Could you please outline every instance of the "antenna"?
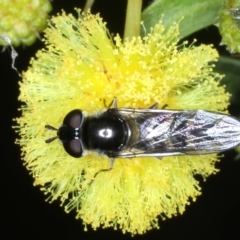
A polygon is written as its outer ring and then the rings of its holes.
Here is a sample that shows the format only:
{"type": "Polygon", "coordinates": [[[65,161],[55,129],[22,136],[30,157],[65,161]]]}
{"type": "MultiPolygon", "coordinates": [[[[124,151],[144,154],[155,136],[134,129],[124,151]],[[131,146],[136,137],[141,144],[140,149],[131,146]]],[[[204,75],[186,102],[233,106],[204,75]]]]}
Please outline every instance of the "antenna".
{"type": "MultiPolygon", "coordinates": [[[[45,125],[45,128],[48,130],[54,131],[58,131],[59,130],[49,125],[45,125]]],[[[59,137],[57,136],[53,137],[52,137],[45,140],[46,143],[50,143],[59,137]]]]}

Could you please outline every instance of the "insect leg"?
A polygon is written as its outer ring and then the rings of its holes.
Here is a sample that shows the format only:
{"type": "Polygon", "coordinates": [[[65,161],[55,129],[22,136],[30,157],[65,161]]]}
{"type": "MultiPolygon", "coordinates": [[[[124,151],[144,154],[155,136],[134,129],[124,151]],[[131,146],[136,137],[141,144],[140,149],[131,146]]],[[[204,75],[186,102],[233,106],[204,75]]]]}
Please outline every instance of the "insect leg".
{"type": "Polygon", "coordinates": [[[109,105],[106,104],[106,100],[104,99],[103,98],[103,103],[106,108],[109,109],[113,106],[114,109],[117,109],[117,99],[115,96],[112,101],[111,101],[109,105]]]}
{"type": "Polygon", "coordinates": [[[110,161],[110,167],[106,169],[102,169],[95,173],[93,178],[90,182],[89,184],[90,186],[96,177],[100,172],[104,172],[109,171],[113,169],[113,164],[115,159],[113,158],[111,158],[110,161]]]}
{"type": "Polygon", "coordinates": [[[169,106],[166,104],[164,104],[162,108],[163,109],[165,109],[169,106]]]}
{"type": "Polygon", "coordinates": [[[103,104],[105,108],[109,109],[111,106],[113,102],[113,100],[111,101],[109,105],[107,105],[105,97],[103,100],[103,104]]]}
{"type": "MultiPolygon", "coordinates": [[[[158,107],[158,102],[155,103],[148,108],[149,109],[157,109],[158,107]]],[[[164,105],[163,106],[161,109],[166,109],[168,105],[166,104],[164,105]]]]}
{"type": "Polygon", "coordinates": [[[155,103],[148,108],[150,109],[157,109],[158,107],[158,103],[157,102],[155,103]]]}
{"type": "Polygon", "coordinates": [[[113,108],[116,109],[117,109],[117,98],[115,96],[112,102],[113,102],[113,108]]]}

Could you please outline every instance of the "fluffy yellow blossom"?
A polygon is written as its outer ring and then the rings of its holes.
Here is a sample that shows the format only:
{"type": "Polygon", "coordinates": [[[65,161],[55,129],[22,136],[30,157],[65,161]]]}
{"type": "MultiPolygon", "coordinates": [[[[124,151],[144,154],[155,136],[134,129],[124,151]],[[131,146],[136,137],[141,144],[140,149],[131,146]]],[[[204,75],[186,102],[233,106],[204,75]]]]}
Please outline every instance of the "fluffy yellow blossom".
{"type": "Polygon", "coordinates": [[[218,160],[216,155],[167,157],[162,159],[152,158],[115,159],[113,171],[99,173],[90,186],[89,184],[95,173],[102,169],[109,167],[110,158],[89,152],[86,156],[79,158],[73,158],[66,153],[61,145],[56,141],[49,144],[45,144],[45,140],[53,135],[43,127],[47,124],[58,127],[62,122],[66,114],[73,109],[81,109],[91,114],[104,109],[103,99],[109,104],[115,96],[120,107],[147,108],[157,101],[161,107],[166,104],[172,109],[205,109],[215,111],[222,111],[226,108],[229,96],[219,84],[220,75],[212,71],[212,62],[217,60],[218,54],[211,46],[202,45],[197,47],[192,45],[188,47],[184,44],[178,46],[178,24],[174,24],[167,32],[160,21],[145,38],[137,37],[123,42],[119,36],[111,37],[100,17],[96,15],[87,14],[83,15],[78,10],[78,19],[71,15],[61,14],[51,19],[45,38],[46,48],[38,52],[36,58],[31,60],[31,66],[23,75],[23,79],[20,83],[20,92],[19,100],[26,103],[22,106],[22,116],[17,120],[20,137],[17,141],[22,150],[22,157],[27,168],[35,179],[34,185],[40,185],[50,201],[60,199],[67,212],[72,210],[76,211],[77,218],[81,218],[86,226],[90,224],[93,229],[110,227],[119,228],[132,234],[141,234],[152,228],[158,228],[158,215],[163,219],[184,212],[186,206],[200,194],[199,184],[194,175],[201,175],[204,179],[217,171],[214,165],[218,160]]]}
{"type": "Polygon", "coordinates": [[[222,36],[222,44],[226,44],[228,50],[232,53],[240,53],[240,9],[239,11],[240,6],[238,7],[233,7],[233,1],[227,1],[230,3],[226,3],[220,13],[219,18],[219,30],[222,36]]]}
{"type": "MultiPolygon", "coordinates": [[[[26,45],[31,45],[37,38],[42,30],[46,27],[48,14],[52,8],[51,4],[49,0],[0,0],[0,34],[4,36],[8,36],[11,40],[12,45],[17,46],[21,44],[26,45]]],[[[0,39],[0,45],[6,45],[6,43],[0,39]]]]}

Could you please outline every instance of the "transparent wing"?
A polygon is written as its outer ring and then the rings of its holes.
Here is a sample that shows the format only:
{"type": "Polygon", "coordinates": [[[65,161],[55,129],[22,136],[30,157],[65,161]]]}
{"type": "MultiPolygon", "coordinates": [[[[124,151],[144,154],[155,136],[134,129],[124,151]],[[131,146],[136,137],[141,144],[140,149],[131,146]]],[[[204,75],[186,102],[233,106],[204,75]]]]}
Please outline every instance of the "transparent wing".
{"type": "Polygon", "coordinates": [[[119,114],[130,119],[138,129],[139,133],[135,141],[128,146],[128,148],[119,153],[119,157],[150,156],[160,157],[164,156],[191,154],[189,155],[217,153],[235,147],[240,143],[240,121],[228,115],[200,110],[185,110],[181,111],[146,109],[118,109],[119,114]]]}

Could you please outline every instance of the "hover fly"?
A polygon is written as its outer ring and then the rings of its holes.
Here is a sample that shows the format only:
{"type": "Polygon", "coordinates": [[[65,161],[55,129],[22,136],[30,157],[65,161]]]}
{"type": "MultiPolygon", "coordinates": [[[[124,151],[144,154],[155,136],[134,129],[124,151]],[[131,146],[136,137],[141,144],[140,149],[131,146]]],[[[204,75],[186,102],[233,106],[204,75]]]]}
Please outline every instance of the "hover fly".
{"type": "Polygon", "coordinates": [[[105,111],[96,115],[86,116],[81,110],[77,109],[70,111],[65,117],[61,126],[57,129],[49,125],[45,125],[46,129],[57,131],[57,136],[47,139],[46,143],[51,143],[54,139],[59,138],[66,152],[73,157],[78,158],[84,155],[86,149],[107,155],[111,160],[110,168],[101,170],[100,171],[110,170],[113,166],[114,158],[153,157],[162,158],[162,157],[178,155],[194,155],[218,153],[236,147],[240,142],[240,120],[225,114],[201,110],[175,110],[157,109],[157,103],[147,109],[117,108],[117,99],[115,98],[109,108],[105,111]]]}

